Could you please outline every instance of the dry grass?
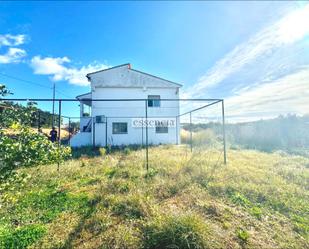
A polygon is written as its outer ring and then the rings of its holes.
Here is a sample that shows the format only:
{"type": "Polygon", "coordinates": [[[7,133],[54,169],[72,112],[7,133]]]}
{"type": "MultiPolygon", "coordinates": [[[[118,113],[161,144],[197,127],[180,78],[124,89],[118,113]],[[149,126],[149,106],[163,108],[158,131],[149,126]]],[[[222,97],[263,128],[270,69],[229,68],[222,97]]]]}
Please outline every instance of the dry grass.
{"type": "Polygon", "coordinates": [[[228,165],[222,165],[222,153],[216,150],[203,150],[191,152],[184,146],[161,146],[150,149],[150,169],[147,173],[144,167],[144,150],[121,152],[93,157],[84,156],[78,159],[67,161],[57,173],[56,166],[43,166],[18,170],[27,178],[24,182],[13,182],[5,191],[1,198],[1,214],[4,218],[0,222],[0,240],[3,232],[11,233],[20,227],[25,227],[30,224],[38,224],[47,231],[41,237],[31,244],[31,248],[268,248],[305,248],[309,246],[309,220],[308,216],[309,198],[309,159],[305,158],[275,153],[269,154],[252,151],[229,151],[228,165]]]}
{"type": "MultiPolygon", "coordinates": [[[[61,129],[61,139],[67,139],[69,136],[69,132],[67,130],[63,129],[61,129]]],[[[14,135],[16,134],[16,130],[12,129],[7,128],[9,129],[4,129],[4,134],[9,135],[14,135]]],[[[46,136],[50,136],[49,134],[51,130],[50,128],[42,128],[42,133],[46,135],[46,136]]],[[[30,129],[34,132],[37,132],[37,129],[36,128],[32,128],[30,129]]]]}

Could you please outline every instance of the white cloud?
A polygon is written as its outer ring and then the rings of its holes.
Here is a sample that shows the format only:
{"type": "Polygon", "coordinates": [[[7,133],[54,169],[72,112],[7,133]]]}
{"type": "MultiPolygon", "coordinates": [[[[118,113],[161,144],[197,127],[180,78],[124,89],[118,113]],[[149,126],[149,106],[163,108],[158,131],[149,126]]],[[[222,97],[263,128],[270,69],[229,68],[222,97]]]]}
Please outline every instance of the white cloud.
{"type": "Polygon", "coordinates": [[[22,49],[18,48],[9,48],[7,52],[7,53],[0,55],[0,64],[16,63],[20,62],[22,58],[26,56],[26,51],[22,49]]]}
{"type": "Polygon", "coordinates": [[[1,54],[0,55],[0,64],[3,64],[16,63],[20,62],[22,58],[26,56],[26,50],[19,48],[14,47],[17,46],[24,44],[26,39],[26,36],[22,34],[15,35],[7,34],[0,34],[0,48],[3,47],[8,47],[8,49],[5,53],[1,54]]]}
{"type": "Polygon", "coordinates": [[[11,47],[14,46],[18,46],[24,44],[26,39],[26,35],[22,34],[15,35],[9,34],[2,34],[4,35],[0,35],[0,47],[3,46],[7,46],[11,47]]]}
{"type": "Polygon", "coordinates": [[[230,97],[225,100],[226,104],[226,114],[233,120],[242,119],[245,117],[246,120],[250,119],[271,118],[280,114],[296,113],[302,115],[308,113],[309,99],[309,67],[306,67],[291,74],[267,83],[260,85],[248,90],[241,91],[240,94],[230,97]]]}
{"type": "Polygon", "coordinates": [[[262,56],[267,56],[272,54],[275,49],[285,46],[287,46],[298,41],[309,34],[309,4],[301,9],[296,10],[290,13],[275,23],[263,29],[252,37],[247,41],[237,46],[223,58],[216,63],[207,73],[198,79],[197,83],[188,89],[187,90],[186,96],[195,97],[201,97],[206,90],[219,84],[224,80],[240,70],[245,66],[262,56]]]}
{"type": "MultiPolygon", "coordinates": [[[[309,113],[309,65],[281,78],[261,84],[258,84],[250,88],[243,87],[237,94],[229,97],[224,100],[225,104],[225,113],[227,122],[244,122],[256,120],[273,118],[280,115],[293,114],[303,115],[309,113]]],[[[221,103],[194,113],[193,120],[197,122],[216,121],[221,121],[221,103]]],[[[186,109],[193,109],[198,106],[191,106],[186,109]]]]}
{"type": "Polygon", "coordinates": [[[72,61],[67,57],[49,57],[41,58],[41,56],[34,56],[31,61],[31,66],[34,70],[35,74],[47,75],[51,75],[53,81],[67,81],[72,84],[83,86],[89,85],[89,82],[87,81],[86,74],[92,72],[108,68],[108,66],[104,64],[95,63],[87,65],[88,66],[83,66],[79,68],[69,65],[72,61]]]}

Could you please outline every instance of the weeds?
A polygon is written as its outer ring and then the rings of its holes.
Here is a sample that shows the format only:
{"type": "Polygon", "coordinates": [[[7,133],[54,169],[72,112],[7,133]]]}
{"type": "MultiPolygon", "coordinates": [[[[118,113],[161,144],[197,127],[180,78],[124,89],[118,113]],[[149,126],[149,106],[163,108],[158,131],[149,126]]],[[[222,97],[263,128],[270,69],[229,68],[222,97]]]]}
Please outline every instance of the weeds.
{"type": "Polygon", "coordinates": [[[158,248],[184,248],[182,249],[190,248],[194,249],[203,248],[207,248],[207,234],[208,228],[200,219],[200,218],[194,215],[183,215],[179,216],[171,215],[163,215],[155,218],[146,224],[144,230],[144,247],[153,249],[158,248]]]}
{"type": "Polygon", "coordinates": [[[94,153],[91,148],[83,148],[78,151],[80,158],[65,162],[58,173],[55,166],[42,166],[18,169],[8,177],[3,176],[0,181],[0,217],[0,242],[8,248],[12,241],[22,241],[33,248],[198,248],[282,248],[287,247],[306,248],[309,237],[307,209],[309,204],[307,199],[308,191],[306,184],[309,178],[308,165],[309,159],[302,157],[292,157],[288,155],[259,153],[255,151],[229,151],[229,165],[225,166],[220,164],[222,154],[215,150],[201,150],[192,154],[187,151],[185,147],[167,146],[150,147],[150,168],[147,172],[143,167],[144,154],[137,149],[131,148],[125,153],[114,148],[112,152],[103,155],[99,149],[94,153]],[[85,167],[80,167],[82,161],[85,167]],[[32,231],[28,233],[22,229],[32,231]],[[250,233],[245,229],[250,228],[250,233]]]}

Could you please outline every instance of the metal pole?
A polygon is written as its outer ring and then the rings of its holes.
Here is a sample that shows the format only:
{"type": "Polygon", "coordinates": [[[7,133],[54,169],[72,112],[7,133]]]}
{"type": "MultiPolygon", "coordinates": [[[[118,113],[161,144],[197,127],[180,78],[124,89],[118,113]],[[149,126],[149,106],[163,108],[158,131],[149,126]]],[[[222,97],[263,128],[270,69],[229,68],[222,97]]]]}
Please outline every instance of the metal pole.
{"type": "Polygon", "coordinates": [[[93,142],[93,148],[94,150],[96,145],[95,142],[95,121],[94,117],[91,117],[92,121],[92,125],[93,129],[92,128],[93,142]]]}
{"type": "Polygon", "coordinates": [[[53,94],[52,109],[52,128],[54,125],[54,116],[55,102],[55,83],[53,83],[53,94]]]}
{"type": "Polygon", "coordinates": [[[108,148],[107,139],[108,124],[108,119],[106,116],[105,130],[105,138],[106,150],[108,148]]]}
{"type": "Polygon", "coordinates": [[[69,118],[69,123],[68,127],[69,135],[69,139],[68,143],[70,146],[71,132],[71,118],[69,118]]]}
{"type": "Polygon", "coordinates": [[[149,163],[148,160],[148,100],[145,100],[145,108],[146,124],[146,168],[148,172],[149,163]]]}
{"type": "Polygon", "coordinates": [[[190,143],[191,153],[193,148],[191,147],[193,147],[192,140],[192,112],[190,112],[190,143]]]}
{"type": "Polygon", "coordinates": [[[38,109],[38,125],[37,123],[38,127],[38,132],[40,132],[40,111],[38,109]]]}
{"type": "Polygon", "coordinates": [[[61,139],[60,140],[61,133],[61,100],[59,100],[59,107],[58,122],[58,142],[60,145],[61,139]]]}
{"type": "Polygon", "coordinates": [[[224,104],[224,100],[222,100],[222,124],[223,140],[224,157],[224,164],[228,163],[227,162],[226,147],[226,141],[225,126],[225,119],[224,104]]]}
{"type": "Polygon", "coordinates": [[[142,132],[142,149],[144,145],[144,139],[143,128],[143,124],[141,128],[142,132]]]}
{"type": "MultiPolygon", "coordinates": [[[[59,100],[59,107],[58,122],[58,150],[60,150],[61,136],[61,100],[59,100]]],[[[57,171],[59,171],[60,165],[60,158],[58,158],[57,169],[57,171]]]]}
{"type": "Polygon", "coordinates": [[[176,135],[176,145],[178,145],[178,118],[176,115],[176,133],[175,131],[176,135]]]}

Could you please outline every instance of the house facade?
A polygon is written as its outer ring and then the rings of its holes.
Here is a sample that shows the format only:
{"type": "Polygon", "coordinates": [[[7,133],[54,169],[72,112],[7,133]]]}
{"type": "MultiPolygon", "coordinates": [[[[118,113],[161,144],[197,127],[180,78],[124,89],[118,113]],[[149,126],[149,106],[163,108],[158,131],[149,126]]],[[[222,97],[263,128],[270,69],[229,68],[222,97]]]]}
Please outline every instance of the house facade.
{"type": "Polygon", "coordinates": [[[87,77],[91,84],[91,92],[76,97],[80,102],[80,132],[73,136],[70,142],[71,147],[87,146],[85,145],[104,146],[109,145],[114,146],[136,144],[146,144],[146,135],[148,138],[148,144],[178,144],[180,140],[180,128],[178,116],[179,114],[179,92],[181,85],[137,70],[131,68],[130,64],[122,65],[88,74],[87,77]],[[91,110],[86,114],[85,109],[91,110]]]}

